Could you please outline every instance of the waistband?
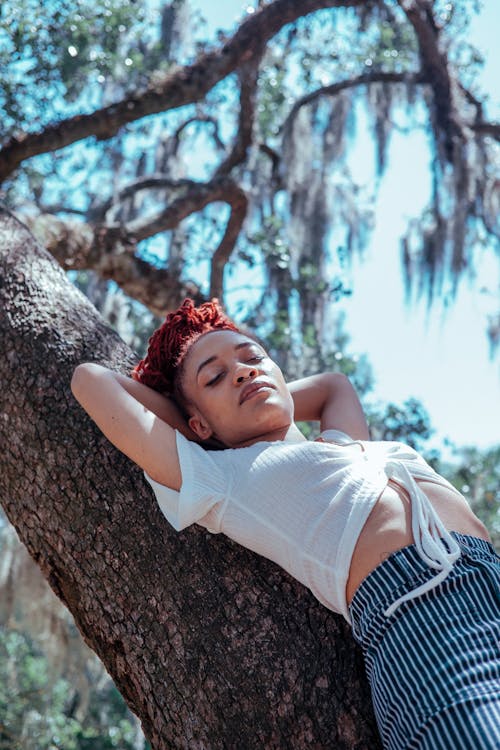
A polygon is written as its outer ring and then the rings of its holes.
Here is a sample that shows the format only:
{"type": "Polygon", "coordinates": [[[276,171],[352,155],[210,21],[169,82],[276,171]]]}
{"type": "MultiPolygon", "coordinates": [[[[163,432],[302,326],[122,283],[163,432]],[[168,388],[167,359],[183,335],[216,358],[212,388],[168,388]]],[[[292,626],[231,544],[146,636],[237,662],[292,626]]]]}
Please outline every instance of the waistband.
{"type": "MultiPolygon", "coordinates": [[[[359,628],[376,611],[382,610],[386,616],[390,616],[395,609],[394,604],[412,598],[416,598],[415,594],[419,588],[423,593],[431,588],[428,584],[435,578],[436,574],[421,557],[416,546],[412,544],[393,553],[370,573],[357,590],[349,608],[354,636],[359,628]]],[[[450,533],[460,548],[461,558],[489,561],[500,565],[500,559],[491,543],[483,539],[454,532],[450,533]]],[[[454,567],[460,563],[460,558],[454,563],[454,567]]]]}

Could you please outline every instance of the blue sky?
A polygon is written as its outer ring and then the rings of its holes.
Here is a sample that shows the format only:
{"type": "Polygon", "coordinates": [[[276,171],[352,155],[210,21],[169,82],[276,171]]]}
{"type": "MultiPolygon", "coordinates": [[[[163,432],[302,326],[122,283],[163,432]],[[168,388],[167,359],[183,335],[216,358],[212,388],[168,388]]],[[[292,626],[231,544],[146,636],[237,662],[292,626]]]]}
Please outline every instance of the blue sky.
{"type": "MultiPolygon", "coordinates": [[[[353,298],[346,303],[347,327],[355,348],[368,354],[376,374],[376,395],[385,400],[401,401],[410,396],[420,398],[430,414],[432,423],[438,430],[437,438],[449,437],[454,443],[484,446],[500,443],[500,361],[491,359],[485,329],[486,314],[499,306],[498,260],[486,259],[477,267],[478,274],[474,284],[463,278],[454,304],[445,310],[439,303],[428,313],[424,304],[408,308],[404,302],[404,293],[397,260],[398,242],[406,217],[415,215],[424,203],[428,178],[426,149],[423,134],[415,133],[410,136],[393,138],[389,168],[381,186],[377,209],[377,224],[364,262],[355,261],[353,298]]],[[[487,0],[480,15],[473,23],[470,38],[487,58],[480,80],[483,90],[490,94],[490,116],[498,118],[500,98],[497,80],[500,67],[500,53],[494,33],[500,26],[500,4],[495,0],[487,0]]]]}
{"type": "MultiPolygon", "coordinates": [[[[484,446],[500,443],[500,356],[491,360],[486,332],[486,316],[498,302],[498,261],[479,263],[475,282],[463,278],[454,304],[445,309],[439,302],[428,312],[424,303],[406,307],[399,261],[399,241],[409,216],[416,216],[427,201],[429,184],[428,155],[424,133],[416,132],[406,136],[393,135],[389,155],[389,167],[382,181],[377,203],[375,229],[363,260],[355,259],[353,266],[353,296],[341,303],[346,315],[346,329],[351,337],[350,353],[367,353],[376,379],[374,398],[399,403],[412,396],[419,398],[429,412],[433,426],[437,429],[436,443],[447,437],[456,444],[484,446]]],[[[500,113],[498,83],[500,55],[496,33],[500,27],[500,5],[497,0],[485,0],[481,13],[472,24],[470,39],[481,51],[487,60],[480,79],[482,89],[490,95],[490,115],[498,119],[500,113]]],[[[192,5],[199,7],[211,27],[229,29],[251,3],[243,3],[239,0],[198,0],[192,5]]],[[[353,151],[351,166],[361,176],[373,154],[373,149],[360,128],[359,140],[353,151]]]]}

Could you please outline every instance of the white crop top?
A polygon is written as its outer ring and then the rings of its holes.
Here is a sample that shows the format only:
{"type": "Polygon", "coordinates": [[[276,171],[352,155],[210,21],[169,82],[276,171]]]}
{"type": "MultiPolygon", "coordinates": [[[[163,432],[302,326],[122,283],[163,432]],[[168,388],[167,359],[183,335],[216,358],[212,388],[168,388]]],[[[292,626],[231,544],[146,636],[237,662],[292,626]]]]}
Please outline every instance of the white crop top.
{"type": "Polygon", "coordinates": [[[430,581],[404,595],[385,613],[389,616],[402,601],[415,597],[433,587],[447,575],[460,552],[457,542],[446,529],[415,479],[426,479],[453,489],[452,485],[434,471],[414,449],[397,442],[354,441],[339,431],[331,430],[321,433],[322,442],[260,442],[248,447],[209,452],[177,433],[177,445],[183,484],[179,493],[146,476],[154,491],[161,510],[173,527],[179,531],[195,522],[215,533],[222,532],[235,541],[278,564],[309,588],[322,604],[350,620],[346,596],[346,588],[353,551],[362,529],[374,505],[391,477],[404,486],[411,499],[413,536],[420,555],[437,574],[430,581]]]}

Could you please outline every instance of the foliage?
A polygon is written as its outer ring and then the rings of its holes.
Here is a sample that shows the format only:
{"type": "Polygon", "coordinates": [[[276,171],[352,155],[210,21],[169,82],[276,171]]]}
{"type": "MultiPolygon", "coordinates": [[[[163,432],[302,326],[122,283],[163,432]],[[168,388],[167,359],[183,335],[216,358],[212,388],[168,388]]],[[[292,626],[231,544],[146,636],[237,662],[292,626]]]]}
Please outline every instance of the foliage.
{"type": "MultiPolygon", "coordinates": [[[[225,263],[235,269],[218,292],[221,296],[240,286],[251,258],[254,282],[247,285],[244,306],[252,321],[263,317],[297,342],[301,332],[312,325],[318,334],[313,346],[306,335],[301,359],[318,361],[333,346],[326,336],[331,307],[351,289],[339,264],[338,247],[347,265],[354,252],[362,252],[370,237],[377,183],[357,184],[351,173],[350,155],[361,112],[366,113],[373,140],[378,177],[384,174],[391,134],[397,129],[427,128],[430,138],[433,188],[423,217],[411,217],[401,246],[407,286],[434,299],[449,276],[454,282],[474,260],[470,253],[481,237],[485,253],[498,233],[496,204],[497,162],[492,139],[470,135],[485,112],[473,75],[481,60],[467,40],[467,24],[477,5],[469,0],[433,3],[423,31],[399,2],[387,1],[344,8],[324,8],[298,17],[266,40],[254,83],[244,50],[235,71],[181,107],[173,107],[127,123],[113,135],[82,139],[61,150],[55,142],[46,152],[24,163],[5,184],[5,198],[18,210],[56,216],[64,222],[74,215],[93,231],[102,226],[136,227],[138,217],[146,227],[135,249],[143,265],[133,264],[134,280],[127,293],[135,294],[140,287],[137,270],[145,277],[160,268],[199,287],[201,296],[209,294],[210,264],[228,222],[228,212],[209,205],[188,209],[186,217],[148,230],[148,221],[170,212],[173,203],[222,170],[244,189],[249,201],[244,228],[234,234],[235,251],[225,263]],[[434,66],[422,33],[430,34],[442,53],[439,71],[434,66]],[[163,184],[136,186],[151,177],[161,177],[163,184]]],[[[190,11],[187,0],[122,3],[117,0],[37,3],[22,0],[1,8],[0,29],[3,96],[0,100],[0,122],[5,136],[44,128],[75,113],[97,115],[100,107],[128,100],[132,109],[146,89],[159,92],[169,77],[182,76],[185,65],[229,42],[233,31],[218,33],[212,41],[200,16],[190,11]]],[[[86,266],[122,285],[126,275],[118,262],[104,271],[94,251],[86,266]]],[[[68,268],[82,262],[82,252],[75,260],[67,246],[68,268]]],[[[249,19],[267,13],[267,4],[259,4],[258,13],[246,12],[249,19]]],[[[284,362],[288,346],[283,338],[278,348],[284,362]]],[[[489,322],[493,342],[496,330],[494,317],[489,322]]]]}
{"type": "Polygon", "coordinates": [[[372,408],[367,409],[372,438],[377,440],[392,441],[399,440],[418,450],[424,449],[426,441],[430,438],[433,432],[429,415],[421,402],[414,398],[409,398],[401,405],[390,403],[383,405],[378,412],[372,408]]]}
{"type": "Polygon", "coordinates": [[[454,463],[443,465],[443,471],[456,488],[465,495],[474,511],[487,527],[496,550],[500,552],[500,445],[486,450],[480,450],[475,447],[464,447],[455,449],[456,459],[454,463]]]}
{"type": "Polygon", "coordinates": [[[137,730],[130,721],[130,717],[119,693],[109,682],[104,693],[94,692],[87,715],[83,721],[78,717],[78,692],[64,679],[58,679],[54,684],[49,673],[47,660],[22,633],[0,627],[0,750],[92,750],[111,750],[116,747],[122,750],[133,750],[137,747],[136,740],[137,730]]]}
{"type": "MultiPolygon", "coordinates": [[[[138,66],[124,64],[129,51],[129,35],[132,28],[143,36],[147,35],[147,10],[140,4],[124,4],[118,0],[106,0],[102,3],[95,3],[84,0],[70,3],[65,0],[41,4],[32,0],[21,1],[2,5],[0,29],[0,63],[2,70],[2,129],[5,136],[15,129],[29,129],[36,125],[41,126],[66,114],[87,107],[90,100],[95,106],[101,101],[105,90],[104,84],[107,77],[113,76],[118,86],[137,82],[129,77],[138,66]]],[[[136,51],[134,58],[136,62],[140,52],[136,51]]]]}

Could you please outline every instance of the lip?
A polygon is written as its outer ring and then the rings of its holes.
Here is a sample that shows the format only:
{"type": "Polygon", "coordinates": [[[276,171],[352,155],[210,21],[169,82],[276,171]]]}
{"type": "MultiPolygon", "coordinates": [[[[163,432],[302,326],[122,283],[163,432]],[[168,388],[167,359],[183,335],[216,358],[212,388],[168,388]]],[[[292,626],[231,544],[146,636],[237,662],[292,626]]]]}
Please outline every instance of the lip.
{"type": "Polygon", "coordinates": [[[242,391],[240,395],[240,405],[250,398],[254,393],[263,389],[276,389],[271,383],[263,381],[254,381],[244,386],[242,391]]]}

